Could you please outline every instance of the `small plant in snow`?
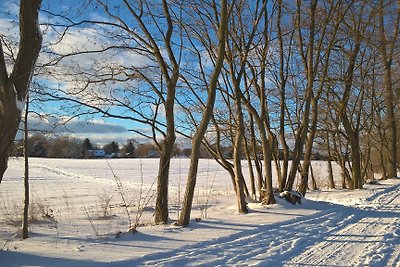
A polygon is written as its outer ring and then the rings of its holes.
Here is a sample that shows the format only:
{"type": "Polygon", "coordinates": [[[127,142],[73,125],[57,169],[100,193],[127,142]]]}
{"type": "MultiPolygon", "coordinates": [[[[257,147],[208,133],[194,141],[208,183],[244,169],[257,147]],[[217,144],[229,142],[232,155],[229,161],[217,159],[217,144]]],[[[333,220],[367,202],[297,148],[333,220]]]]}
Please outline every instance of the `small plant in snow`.
{"type": "Polygon", "coordinates": [[[84,213],[86,218],[90,224],[91,227],[95,236],[98,237],[100,236],[99,231],[97,225],[95,225],[93,217],[91,216],[89,212],[83,204],[82,208],[83,206],[84,213]]]}
{"type": "Polygon", "coordinates": [[[129,225],[129,232],[131,228],[132,230],[132,221],[128,207],[129,206],[125,196],[125,191],[121,180],[115,173],[108,161],[106,160],[108,166],[112,173],[115,183],[116,183],[118,192],[121,197],[122,201],[123,202],[121,206],[124,207],[127,217],[129,225]]]}
{"type": "Polygon", "coordinates": [[[104,218],[110,218],[112,214],[111,213],[111,207],[110,203],[113,197],[113,195],[108,194],[105,190],[101,193],[97,194],[98,196],[99,202],[100,200],[101,216],[104,218]]]}
{"type": "Polygon", "coordinates": [[[139,196],[138,198],[136,207],[137,207],[136,211],[135,220],[132,231],[136,232],[137,227],[140,226],[140,222],[146,208],[155,195],[155,193],[152,189],[155,183],[155,180],[148,190],[147,191],[145,195],[144,192],[144,181],[143,168],[143,164],[141,160],[140,163],[140,174],[141,180],[139,196]]]}
{"type": "Polygon", "coordinates": [[[209,171],[207,168],[207,172],[205,188],[204,190],[198,190],[197,198],[197,202],[200,210],[201,216],[202,219],[208,218],[208,213],[209,203],[215,191],[213,188],[214,183],[217,175],[218,173],[218,169],[215,173],[210,185],[208,184],[209,178],[209,171]]]}
{"type": "MultiPolygon", "coordinates": [[[[51,208],[48,202],[42,199],[36,194],[35,198],[31,200],[29,207],[29,222],[33,223],[38,222],[45,220],[47,221],[51,221],[57,224],[57,221],[55,215],[56,211],[51,208]]],[[[3,215],[3,220],[7,223],[12,225],[19,226],[22,219],[22,215],[21,210],[23,210],[23,203],[17,200],[6,197],[1,203],[1,208],[3,215]]]]}
{"type": "MultiPolygon", "coordinates": [[[[118,192],[121,197],[123,204],[120,206],[124,207],[128,220],[128,232],[136,233],[137,227],[141,225],[140,221],[148,205],[155,195],[155,191],[153,189],[154,184],[155,186],[156,179],[152,184],[145,194],[144,191],[144,184],[143,165],[140,161],[140,175],[141,181],[139,191],[138,198],[135,205],[129,205],[126,196],[126,191],[123,185],[121,180],[115,173],[107,160],[108,166],[112,173],[114,180],[116,183],[118,192]],[[133,221],[130,212],[130,206],[136,207],[134,220],[133,221]]],[[[117,234],[118,237],[121,234],[117,234]]]]}

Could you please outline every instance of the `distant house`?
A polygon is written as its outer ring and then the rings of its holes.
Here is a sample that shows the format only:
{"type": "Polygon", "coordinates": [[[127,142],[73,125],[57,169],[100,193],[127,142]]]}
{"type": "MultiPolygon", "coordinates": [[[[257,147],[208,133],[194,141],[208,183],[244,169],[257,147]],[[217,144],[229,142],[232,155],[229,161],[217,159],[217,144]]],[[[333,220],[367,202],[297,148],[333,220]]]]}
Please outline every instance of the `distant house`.
{"type": "Polygon", "coordinates": [[[150,150],[149,152],[148,150],[147,157],[150,158],[156,158],[160,157],[160,154],[158,150],[150,150]]]}
{"type": "Polygon", "coordinates": [[[88,157],[91,158],[102,158],[106,157],[106,154],[104,150],[100,149],[96,149],[92,150],[89,150],[88,153],[88,157]]]}

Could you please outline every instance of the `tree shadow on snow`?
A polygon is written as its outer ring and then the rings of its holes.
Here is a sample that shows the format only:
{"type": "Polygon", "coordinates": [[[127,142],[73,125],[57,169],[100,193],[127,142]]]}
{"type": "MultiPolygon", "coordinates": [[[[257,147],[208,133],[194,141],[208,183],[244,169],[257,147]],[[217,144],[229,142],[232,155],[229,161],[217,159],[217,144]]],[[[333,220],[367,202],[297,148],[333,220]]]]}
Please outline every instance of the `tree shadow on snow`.
{"type": "Polygon", "coordinates": [[[51,267],[55,266],[64,267],[71,267],[69,266],[78,267],[89,267],[94,266],[98,267],[109,266],[109,263],[100,262],[85,260],[78,260],[61,258],[40,256],[22,252],[14,251],[0,251],[0,258],[1,266],[13,267],[24,266],[38,266],[51,267]]]}

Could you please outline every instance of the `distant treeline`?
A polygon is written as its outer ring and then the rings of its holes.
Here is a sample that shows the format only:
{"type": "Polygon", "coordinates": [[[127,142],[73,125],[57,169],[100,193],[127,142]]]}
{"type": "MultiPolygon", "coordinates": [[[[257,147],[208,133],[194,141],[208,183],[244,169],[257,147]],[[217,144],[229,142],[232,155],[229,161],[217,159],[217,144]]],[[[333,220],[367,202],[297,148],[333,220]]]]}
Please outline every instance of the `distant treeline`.
{"type": "MultiPolygon", "coordinates": [[[[145,143],[140,143],[132,139],[128,140],[124,145],[114,141],[101,146],[91,142],[90,138],[81,139],[64,136],[53,136],[49,137],[42,134],[35,134],[28,138],[27,152],[29,157],[64,158],[112,158],[159,158],[160,152],[156,145],[149,142],[145,143]]],[[[174,154],[175,157],[185,157],[189,158],[191,155],[191,148],[183,148],[175,143],[174,154]]],[[[11,155],[17,157],[21,157],[24,155],[23,146],[23,139],[14,143],[14,148],[11,155]]],[[[233,158],[233,147],[229,146],[223,146],[221,151],[226,159],[233,158]]],[[[213,158],[206,148],[202,147],[200,155],[201,158],[213,158]]],[[[326,160],[327,157],[317,152],[313,156],[313,160],[326,160]]],[[[261,147],[260,149],[259,158],[262,159],[261,147]]],[[[281,151],[282,156],[283,158],[283,152],[281,151]]],[[[244,154],[242,159],[245,159],[244,154]]]]}

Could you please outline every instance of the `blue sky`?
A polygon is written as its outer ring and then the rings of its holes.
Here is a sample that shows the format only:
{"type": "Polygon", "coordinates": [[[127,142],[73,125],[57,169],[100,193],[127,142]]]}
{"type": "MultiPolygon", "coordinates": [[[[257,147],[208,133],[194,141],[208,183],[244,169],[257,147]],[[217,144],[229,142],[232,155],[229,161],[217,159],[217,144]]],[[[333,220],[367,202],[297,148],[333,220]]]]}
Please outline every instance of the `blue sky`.
{"type": "MultiPolygon", "coordinates": [[[[93,115],[76,117],[78,110],[68,107],[65,103],[38,101],[30,106],[32,111],[29,116],[30,128],[37,130],[52,131],[58,135],[67,135],[82,139],[87,137],[91,139],[93,143],[104,144],[113,141],[123,144],[129,139],[133,138],[141,142],[149,141],[128,130],[135,129],[144,132],[150,131],[141,124],[128,120],[107,118],[101,115],[93,115]],[[38,117],[38,113],[42,115],[50,112],[51,116],[38,117]],[[66,121],[69,122],[54,129],[53,125],[59,125],[66,121]]],[[[107,41],[96,35],[97,31],[87,26],[70,30],[60,44],[56,44],[58,36],[56,32],[57,28],[50,28],[42,25],[44,39],[43,46],[47,48],[50,42],[52,51],[59,53],[70,52],[79,49],[95,50],[101,46],[100,42],[107,41]]],[[[60,0],[44,0],[41,9],[67,16],[76,21],[83,19],[92,19],[101,20],[102,18],[96,10],[87,7],[82,1],[60,0]]],[[[6,0],[1,3],[0,22],[0,33],[16,44],[18,40],[18,28],[16,22],[19,10],[19,1],[13,0],[6,0]]],[[[72,58],[72,61],[83,68],[89,69],[99,62],[113,61],[118,63],[133,62],[139,64],[146,59],[137,55],[123,55],[110,52],[96,55],[82,55],[72,58]]],[[[65,76],[67,81],[63,81],[61,75],[54,78],[47,75],[37,75],[34,79],[54,88],[60,87],[68,92],[74,84],[70,77],[65,76]]],[[[56,19],[43,10],[40,14],[40,24],[51,22],[66,23],[64,19],[60,18],[56,19]]],[[[68,62],[63,62],[56,67],[66,74],[68,62]]],[[[110,106],[110,110],[117,114],[122,114],[124,110],[110,106]]],[[[47,60],[49,56],[43,53],[40,57],[38,64],[47,60]]],[[[17,45],[10,50],[17,51],[17,45]]],[[[11,57],[11,51],[5,52],[11,57]]],[[[9,73],[13,65],[9,64],[9,73]]],[[[20,133],[17,138],[21,137],[20,133]]]]}
{"type": "MultiPolygon", "coordinates": [[[[127,82],[84,83],[81,77],[108,77],[107,69],[112,66],[115,71],[122,66],[124,70],[131,70],[141,66],[149,67],[153,63],[146,55],[140,54],[136,50],[122,49],[108,49],[104,53],[81,54],[63,59],[50,69],[51,75],[42,69],[38,68],[39,74],[34,78],[49,88],[71,93],[75,93],[86,86],[88,94],[95,94],[102,96],[117,95],[120,101],[128,101],[131,109],[116,108],[115,103],[101,103],[102,107],[111,111],[118,115],[133,116],[138,109],[145,114],[150,115],[155,112],[158,97],[151,93],[148,83],[132,79],[127,82]],[[74,74],[78,70],[83,74],[79,76],[74,74]],[[140,95],[140,100],[136,99],[135,95],[140,95]]],[[[44,37],[42,53],[38,62],[38,66],[55,58],[53,54],[73,53],[79,51],[100,50],[110,45],[128,46],[130,48],[137,46],[135,40],[125,33],[115,28],[87,23],[81,24],[77,27],[71,27],[63,36],[63,40],[58,40],[64,28],[58,26],[48,27],[46,23],[68,24],[86,19],[107,22],[110,18],[103,14],[101,8],[93,8],[84,4],[88,1],[50,0],[43,0],[40,21],[44,37]]],[[[102,144],[113,141],[121,143],[133,138],[143,143],[148,140],[129,130],[135,129],[143,133],[150,133],[150,127],[130,120],[121,120],[108,118],[101,115],[77,116],[82,111],[61,103],[54,103],[39,101],[40,105],[32,109],[42,114],[51,112],[54,117],[44,117],[41,124],[38,116],[31,115],[32,127],[47,130],[52,129],[51,125],[68,121],[65,127],[57,128],[56,133],[60,135],[65,134],[79,138],[90,138],[93,142],[102,144]]],[[[0,13],[0,32],[14,40],[18,35],[18,28],[11,22],[17,20],[18,10],[18,0],[6,0],[2,5],[0,13]]],[[[183,55],[181,66],[190,70],[194,77],[199,67],[198,59],[194,51],[189,51],[190,46],[186,39],[187,46],[183,55]]],[[[177,95],[186,99],[192,97],[191,101],[185,102],[188,108],[194,108],[193,116],[198,119],[202,113],[202,109],[197,107],[198,100],[194,98],[190,91],[185,86],[177,95]]],[[[203,67],[211,73],[213,65],[207,52],[201,48],[201,42],[197,43],[195,48],[200,50],[203,67]]],[[[157,88],[165,88],[165,83],[158,78],[159,72],[158,68],[151,68],[146,75],[151,76],[157,88]]],[[[196,82],[192,84],[205,100],[207,87],[201,78],[191,77],[196,82]]],[[[108,1],[112,6],[112,11],[124,18],[126,9],[119,10],[115,9],[123,1],[108,1]]],[[[182,118],[183,111],[176,104],[176,124],[189,125],[182,118]]],[[[131,29],[136,29],[134,20],[130,16],[127,20],[131,29]]],[[[164,111],[162,107],[157,111],[161,114],[158,118],[160,122],[164,120],[164,111]]],[[[178,51],[180,39],[176,38],[173,50],[178,51]]],[[[159,12],[159,7],[152,5],[152,12],[159,12]]],[[[114,76],[123,78],[125,74],[122,72],[114,76]]],[[[223,110],[219,112],[224,116],[227,111],[223,110]]],[[[151,30],[157,30],[155,26],[149,26],[151,30]]],[[[152,25],[151,18],[145,22],[152,25]]],[[[178,142],[186,142],[181,140],[178,134],[178,142]]],[[[185,133],[189,134],[192,129],[188,129],[185,133]]],[[[174,36],[178,36],[178,32],[174,32],[174,36]]],[[[167,53],[163,49],[160,53],[167,53]]]]}

